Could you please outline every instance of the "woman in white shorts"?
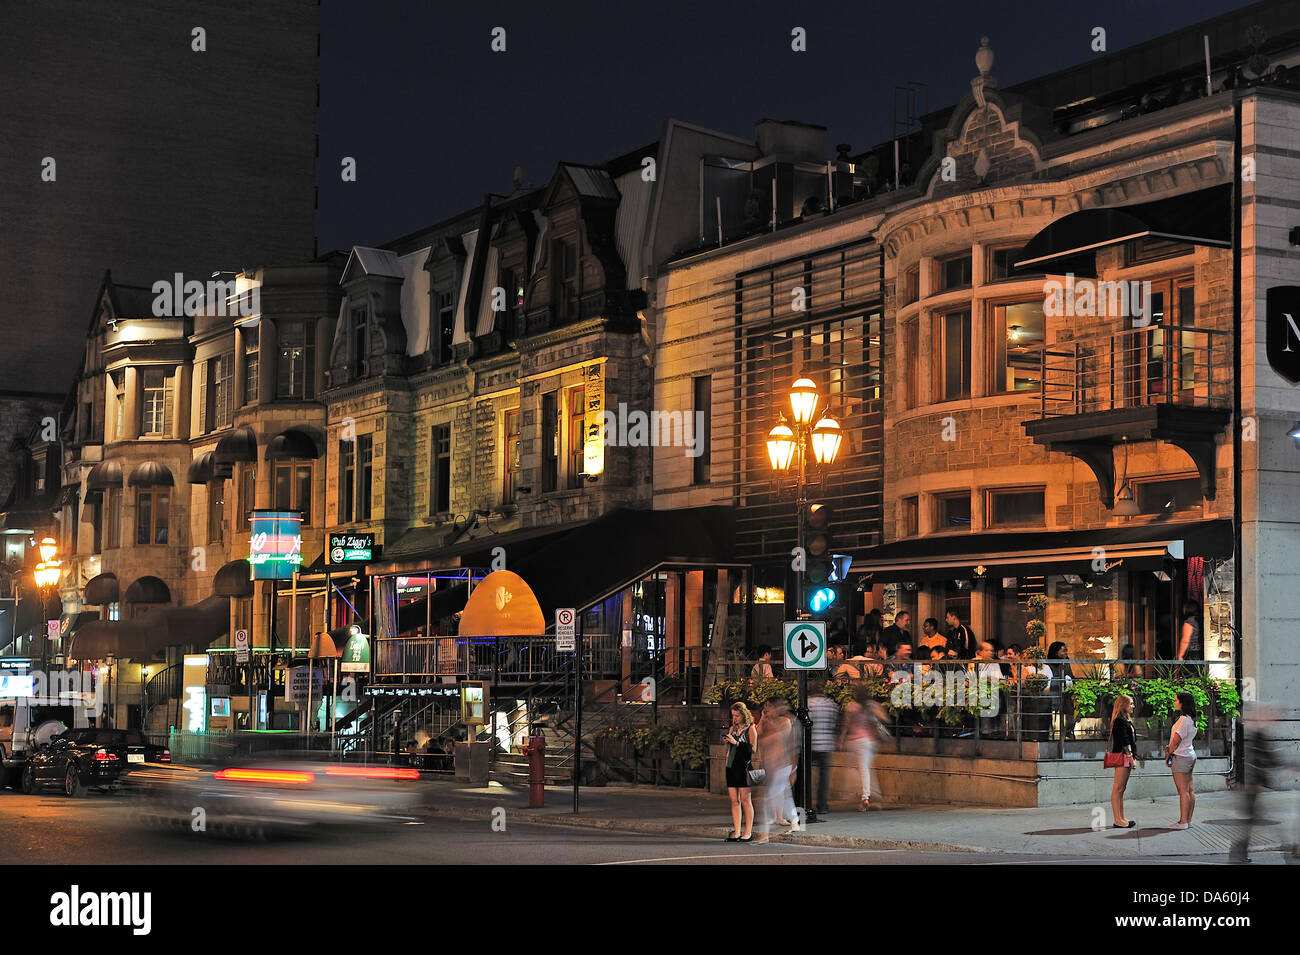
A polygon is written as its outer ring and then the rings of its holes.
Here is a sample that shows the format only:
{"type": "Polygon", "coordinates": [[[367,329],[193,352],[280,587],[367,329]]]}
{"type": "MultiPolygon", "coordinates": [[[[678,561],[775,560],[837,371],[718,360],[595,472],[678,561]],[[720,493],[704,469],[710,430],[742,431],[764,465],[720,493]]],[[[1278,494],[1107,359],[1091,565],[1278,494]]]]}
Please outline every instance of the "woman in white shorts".
{"type": "Polygon", "coordinates": [[[1177,695],[1176,708],[1179,714],[1171,732],[1170,740],[1165,752],[1167,764],[1171,769],[1175,786],[1179,795],[1180,814],[1178,822],[1170,825],[1169,829],[1184,830],[1190,827],[1195,805],[1195,796],[1192,785],[1192,773],[1197,758],[1192,743],[1197,731],[1195,701],[1190,693],[1180,691],[1177,695]]]}

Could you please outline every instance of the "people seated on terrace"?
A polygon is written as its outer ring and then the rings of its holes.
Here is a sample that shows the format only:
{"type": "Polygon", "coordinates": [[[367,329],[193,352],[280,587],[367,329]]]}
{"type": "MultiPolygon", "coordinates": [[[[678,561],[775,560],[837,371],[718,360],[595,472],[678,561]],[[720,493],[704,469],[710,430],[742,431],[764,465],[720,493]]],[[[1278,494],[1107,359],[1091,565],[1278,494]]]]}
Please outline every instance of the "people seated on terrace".
{"type": "MultiPolygon", "coordinates": [[[[1068,663],[1051,664],[1049,675],[1052,681],[1049,691],[1054,694],[1058,694],[1074,683],[1068,663]]],[[[1056,641],[1049,646],[1047,660],[1069,660],[1069,653],[1066,644],[1060,641],[1056,641]]]]}
{"type": "Polygon", "coordinates": [[[845,661],[844,654],[844,647],[832,645],[828,650],[828,668],[833,679],[842,682],[861,678],[861,672],[859,668],[845,661]]]}
{"type": "Polygon", "coordinates": [[[999,653],[998,658],[1003,661],[1000,665],[1004,680],[1015,682],[1019,679],[1019,668],[1018,664],[1020,657],[1021,646],[1013,642],[999,653]]]}

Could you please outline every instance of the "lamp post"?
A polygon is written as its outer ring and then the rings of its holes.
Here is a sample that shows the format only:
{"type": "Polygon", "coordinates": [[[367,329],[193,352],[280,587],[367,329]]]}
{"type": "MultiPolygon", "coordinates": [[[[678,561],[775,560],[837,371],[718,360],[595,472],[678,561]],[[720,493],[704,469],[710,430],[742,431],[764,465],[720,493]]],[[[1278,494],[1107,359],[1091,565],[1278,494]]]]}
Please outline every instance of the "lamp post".
{"type": "MultiPolygon", "coordinates": [[[[838,421],[828,413],[817,385],[812,379],[800,376],[788,391],[790,414],[768,432],[766,442],[770,465],[779,474],[793,470],[796,482],[796,510],[797,546],[800,554],[805,556],[804,512],[807,505],[807,469],[810,457],[819,467],[835,463],[843,438],[843,433],[838,421]]],[[[811,737],[812,723],[807,704],[807,674],[802,669],[798,674],[798,706],[796,715],[802,726],[802,745],[799,762],[799,801],[804,809],[806,823],[819,823],[811,793],[811,737]]],[[[796,618],[804,612],[803,575],[796,574],[796,618]]]]}
{"type": "Polygon", "coordinates": [[[54,558],[57,551],[57,542],[51,537],[46,537],[39,542],[38,549],[42,561],[34,568],[33,577],[41,597],[41,609],[42,625],[44,629],[42,644],[42,670],[48,670],[49,646],[49,633],[47,605],[50,590],[57,585],[62,575],[61,563],[54,558]]]}

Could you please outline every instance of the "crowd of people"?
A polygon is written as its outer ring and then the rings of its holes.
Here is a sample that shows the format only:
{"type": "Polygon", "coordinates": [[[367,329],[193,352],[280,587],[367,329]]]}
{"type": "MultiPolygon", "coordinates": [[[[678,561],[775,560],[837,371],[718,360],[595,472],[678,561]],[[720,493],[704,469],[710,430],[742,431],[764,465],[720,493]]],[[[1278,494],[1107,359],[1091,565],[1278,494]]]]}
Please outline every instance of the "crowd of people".
{"type": "MultiPolygon", "coordinates": [[[[851,640],[841,622],[828,633],[828,675],[831,680],[853,682],[879,676],[894,684],[922,680],[931,669],[965,669],[972,676],[1010,690],[1031,677],[1043,682],[1048,693],[1068,707],[1064,690],[1073,684],[1067,644],[1052,641],[1043,660],[1036,653],[1025,657],[1023,645],[978,639],[956,610],[947,611],[943,629],[933,616],[922,621],[920,638],[913,640],[911,613],[902,610],[887,627],[880,610],[872,610],[851,640]]],[[[765,703],[757,720],[744,703],[734,703],[724,741],[728,744],[726,779],[733,824],[728,841],[766,843],[775,824],[797,832],[800,827],[793,792],[802,741],[802,730],[784,698],[776,697],[765,703]]],[[[817,777],[814,800],[817,813],[828,812],[831,757],[837,751],[850,753],[861,783],[857,809],[867,811],[878,794],[870,769],[880,739],[889,735],[883,710],[865,683],[856,687],[852,698],[843,708],[826,696],[824,682],[811,683],[808,708],[811,725],[810,767],[817,777]]],[[[1191,777],[1197,758],[1193,743],[1197,733],[1195,700],[1189,693],[1178,693],[1177,716],[1164,752],[1179,798],[1179,818],[1169,829],[1190,828],[1196,803],[1191,777]]],[[[1141,762],[1132,719],[1134,698],[1123,694],[1116,699],[1110,720],[1107,765],[1114,769],[1111,803],[1115,828],[1131,828],[1136,825],[1124,812],[1124,795],[1133,766],[1141,762]]],[[[1176,660],[1203,660],[1199,606],[1184,605],[1176,660]]],[[[1141,678],[1144,674],[1134,647],[1126,645],[1112,668],[1114,680],[1141,678]]],[[[749,678],[756,681],[774,678],[771,647],[761,647],[749,678]]],[[[1000,704],[993,700],[984,717],[996,717],[1000,704]]]]}

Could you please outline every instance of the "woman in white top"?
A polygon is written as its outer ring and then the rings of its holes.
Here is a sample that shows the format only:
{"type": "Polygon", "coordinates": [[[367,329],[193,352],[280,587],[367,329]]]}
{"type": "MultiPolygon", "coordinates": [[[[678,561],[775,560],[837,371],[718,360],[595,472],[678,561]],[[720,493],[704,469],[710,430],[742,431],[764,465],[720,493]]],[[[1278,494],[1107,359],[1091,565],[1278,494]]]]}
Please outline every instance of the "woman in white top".
{"type": "Polygon", "coordinates": [[[1170,825],[1169,829],[1184,830],[1189,828],[1195,806],[1195,797],[1192,785],[1192,774],[1196,756],[1192,743],[1197,731],[1195,701],[1190,693],[1180,691],[1177,695],[1176,705],[1179,715],[1172,729],[1170,740],[1165,752],[1167,765],[1171,767],[1174,783],[1179,795],[1180,815],[1178,822],[1170,825]]]}

